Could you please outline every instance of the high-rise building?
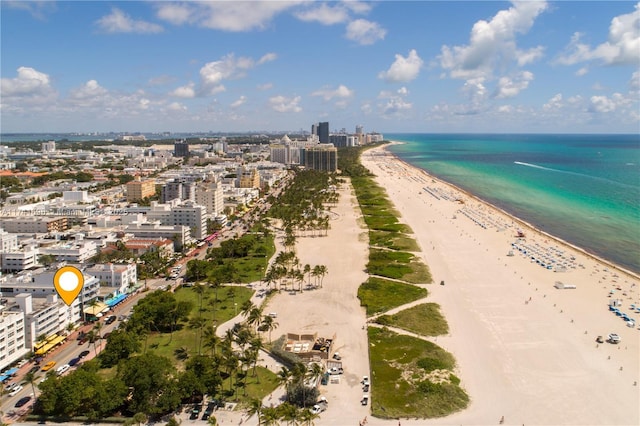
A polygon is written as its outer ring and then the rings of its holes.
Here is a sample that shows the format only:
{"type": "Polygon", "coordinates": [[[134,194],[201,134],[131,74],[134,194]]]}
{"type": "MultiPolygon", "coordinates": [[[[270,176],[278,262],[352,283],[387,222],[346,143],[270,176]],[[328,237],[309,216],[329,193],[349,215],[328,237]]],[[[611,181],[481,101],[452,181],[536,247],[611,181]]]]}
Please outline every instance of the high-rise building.
{"type": "Polygon", "coordinates": [[[174,156],[177,157],[181,157],[185,158],[189,157],[189,148],[188,144],[186,140],[176,140],[174,143],[174,156]]]}
{"type": "Polygon", "coordinates": [[[161,202],[166,203],[174,199],[185,200],[195,200],[195,182],[190,182],[185,179],[174,179],[174,180],[163,185],[161,192],[161,202]]]}
{"type": "Polygon", "coordinates": [[[332,172],[337,170],[337,148],[331,144],[318,144],[318,145],[304,148],[304,166],[309,169],[332,172]]]}
{"type": "Polygon", "coordinates": [[[49,141],[47,142],[43,142],[42,145],[42,152],[45,153],[51,153],[56,151],[56,142],[54,141],[49,141]]]}
{"type": "Polygon", "coordinates": [[[356,125],[355,132],[358,135],[363,134],[363,126],[361,125],[356,125]]]}
{"type": "Polygon", "coordinates": [[[319,142],[324,144],[325,143],[329,143],[329,122],[322,122],[318,123],[318,132],[317,134],[319,138],[319,142]]]}

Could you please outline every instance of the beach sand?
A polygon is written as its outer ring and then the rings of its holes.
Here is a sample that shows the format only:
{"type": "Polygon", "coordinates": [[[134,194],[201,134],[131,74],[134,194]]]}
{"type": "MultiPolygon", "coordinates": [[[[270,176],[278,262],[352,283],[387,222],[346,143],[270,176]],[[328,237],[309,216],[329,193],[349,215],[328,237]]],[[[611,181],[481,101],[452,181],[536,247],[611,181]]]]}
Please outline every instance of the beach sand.
{"type": "Polygon", "coordinates": [[[468,409],[445,418],[433,420],[401,421],[407,424],[496,424],[503,415],[506,424],[638,425],[640,421],[639,396],[639,323],[632,329],[607,308],[612,298],[623,300],[621,311],[640,321],[640,313],[631,313],[630,305],[639,303],[640,280],[636,277],[563,244],[419,169],[410,166],[378,147],[362,154],[362,162],[376,177],[377,183],[385,188],[390,199],[401,214],[401,221],[410,226],[422,250],[422,258],[429,267],[436,283],[444,280],[446,285],[430,285],[430,301],[439,303],[450,327],[449,335],[438,337],[435,342],[453,354],[458,364],[458,374],[471,399],[468,409]],[[526,256],[512,246],[514,242],[535,252],[536,259],[542,259],[546,252],[557,262],[566,262],[566,272],[554,272],[532,261],[530,250],[526,256]],[[622,336],[621,344],[596,343],[596,337],[614,332],[622,336]],[[555,281],[576,285],[576,289],[554,289],[555,281]],[[516,235],[520,229],[527,237],[519,242],[516,235]]]}
{"type": "MultiPolygon", "coordinates": [[[[428,285],[429,295],[423,302],[437,302],[449,324],[450,334],[430,339],[453,354],[457,361],[457,373],[472,402],[467,409],[439,419],[400,419],[401,425],[496,425],[504,415],[504,424],[531,425],[637,425],[640,420],[638,400],[639,344],[640,330],[628,327],[608,309],[610,290],[615,289],[614,298],[623,300],[622,310],[627,313],[630,303],[640,304],[638,279],[560,243],[461,191],[406,164],[379,148],[363,152],[362,163],[372,171],[401,215],[400,221],[409,225],[422,250],[419,254],[432,272],[434,284],[428,285]],[[511,246],[519,229],[527,236],[519,243],[542,253],[552,248],[557,261],[566,262],[567,272],[554,272],[534,263],[511,246]],[[622,337],[621,344],[596,343],[595,337],[614,332],[622,337]],[[561,290],[553,288],[556,281],[575,285],[577,289],[561,290]]],[[[367,278],[368,236],[354,192],[348,183],[340,187],[340,201],[332,208],[330,228],[326,236],[298,236],[295,250],[301,264],[324,265],[329,269],[321,288],[292,294],[284,291],[267,300],[263,311],[277,313],[278,328],[272,333],[274,339],[285,333],[316,333],[323,337],[336,336],[335,344],[342,357],[345,372],[337,382],[319,386],[322,395],[329,400],[329,408],[314,421],[315,425],[357,425],[367,418],[367,425],[396,425],[400,421],[376,419],[370,415],[369,406],[360,406],[362,375],[370,375],[365,311],[357,298],[357,289],[367,278]]],[[[241,413],[230,414],[222,423],[238,424],[241,413]]],[[[264,400],[264,405],[277,404],[277,397],[264,400]]],[[[257,418],[244,418],[244,424],[257,424],[257,418]]],[[[640,321],[640,313],[629,314],[640,321]]]]}

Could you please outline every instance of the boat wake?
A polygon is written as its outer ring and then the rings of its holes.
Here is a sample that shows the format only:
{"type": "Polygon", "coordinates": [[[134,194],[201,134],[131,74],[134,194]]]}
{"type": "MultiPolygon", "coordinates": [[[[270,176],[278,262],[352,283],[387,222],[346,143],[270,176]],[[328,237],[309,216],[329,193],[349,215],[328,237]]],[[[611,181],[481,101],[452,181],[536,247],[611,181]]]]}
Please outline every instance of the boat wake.
{"type": "Polygon", "coordinates": [[[581,177],[610,183],[619,186],[627,188],[636,189],[634,186],[604,178],[570,171],[555,169],[529,163],[517,161],[514,161],[515,164],[542,170],[554,172],[567,174],[581,177]]]}

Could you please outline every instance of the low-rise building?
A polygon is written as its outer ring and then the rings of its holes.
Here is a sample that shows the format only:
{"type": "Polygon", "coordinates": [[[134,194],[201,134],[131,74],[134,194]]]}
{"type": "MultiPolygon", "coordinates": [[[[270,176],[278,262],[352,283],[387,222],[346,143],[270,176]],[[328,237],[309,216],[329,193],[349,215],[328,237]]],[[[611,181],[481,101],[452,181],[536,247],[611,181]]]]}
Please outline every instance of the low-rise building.
{"type": "Polygon", "coordinates": [[[101,286],[110,288],[114,296],[128,293],[128,289],[135,286],[137,282],[137,271],[136,264],[117,264],[110,263],[106,264],[97,264],[85,270],[86,273],[92,276],[95,276],[101,286]]]}
{"type": "Polygon", "coordinates": [[[68,221],[66,217],[52,216],[29,216],[27,217],[14,217],[0,218],[0,227],[9,233],[24,234],[44,233],[55,232],[61,232],[68,229],[68,221]]]}

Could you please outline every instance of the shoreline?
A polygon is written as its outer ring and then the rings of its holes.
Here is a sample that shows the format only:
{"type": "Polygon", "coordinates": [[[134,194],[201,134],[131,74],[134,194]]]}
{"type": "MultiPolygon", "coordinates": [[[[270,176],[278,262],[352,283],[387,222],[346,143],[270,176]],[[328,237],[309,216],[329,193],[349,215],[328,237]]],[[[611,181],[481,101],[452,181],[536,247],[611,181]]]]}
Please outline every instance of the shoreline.
{"type": "MultiPolygon", "coordinates": [[[[493,205],[396,157],[384,145],[362,152],[361,162],[373,175],[399,213],[400,222],[410,226],[421,250],[418,254],[431,270],[434,282],[446,281],[446,285],[429,285],[429,300],[438,304],[449,325],[449,333],[431,340],[454,356],[462,386],[470,397],[470,405],[464,410],[439,419],[401,419],[407,425],[474,425],[495,424],[504,416],[506,424],[637,424],[640,420],[638,401],[640,327],[627,327],[623,320],[608,309],[609,302],[618,298],[624,312],[640,323],[640,307],[639,283],[636,275],[546,233],[493,205]],[[550,253],[569,265],[563,270],[544,267],[532,254],[538,259],[550,253]],[[622,337],[622,344],[596,343],[596,337],[615,332],[622,337]],[[569,290],[555,288],[556,281],[576,285],[569,290]],[[529,254],[519,252],[516,246],[528,246],[529,254]],[[517,230],[526,232],[526,239],[518,239],[517,230]]],[[[371,424],[390,425],[389,421],[371,419],[371,424]]]]}
{"type": "Polygon", "coordinates": [[[610,260],[604,258],[588,251],[585,249],[563,239],[540,229],[534,225],[524,220],[486,200],[456,185],[430,173],[422,168],[413,165],[402,159],[387,149],[390,145],[401,145],[407,143],[400,141],[390,141],[390,143],[380,147],[381,150],[409,168],[415,169],[419,173],[471,198],[479,203],[484,204],[493,209],[508,217],[515,222],[521,224],[523,228],[527,228],[533,232],[553,240],[559,244],[568,248],[579,252],[583,255],[617,270],[635,280],[640,280],[640,274],[623,267],[610,260]]]}

